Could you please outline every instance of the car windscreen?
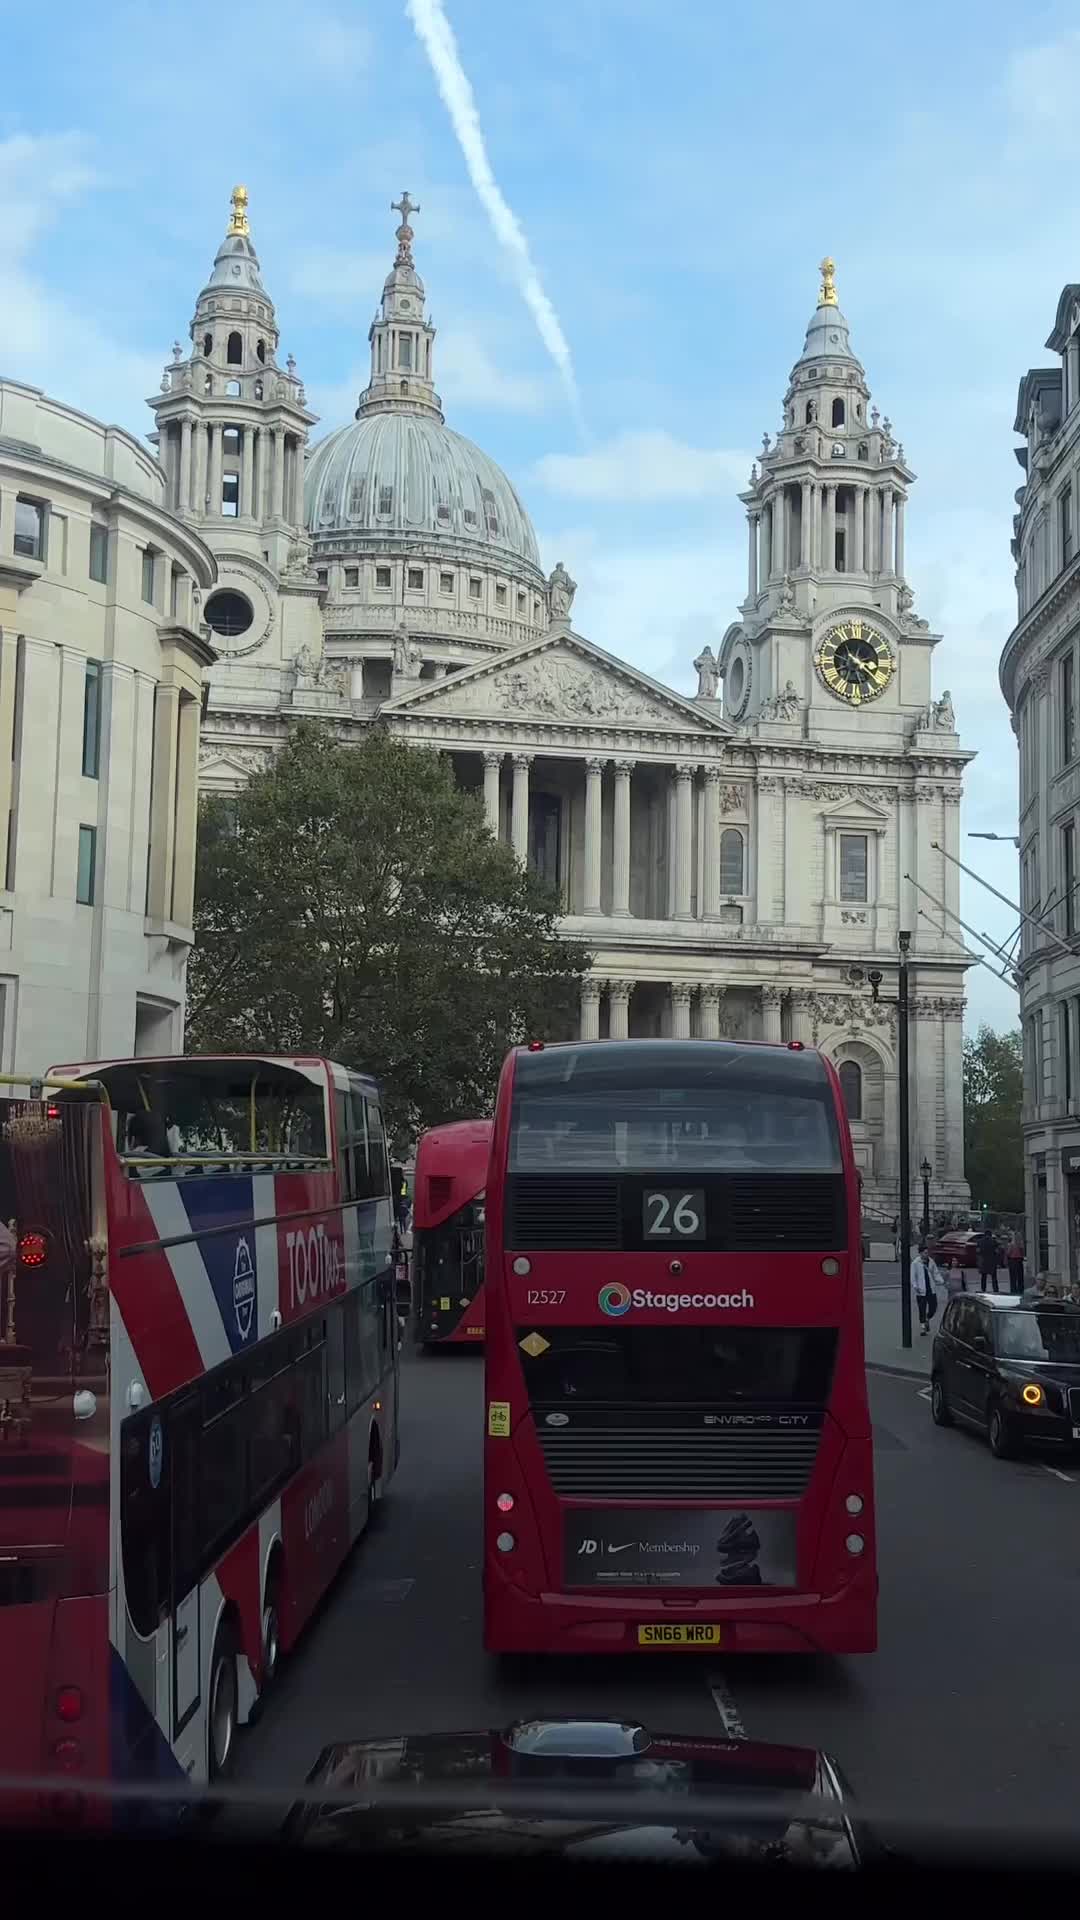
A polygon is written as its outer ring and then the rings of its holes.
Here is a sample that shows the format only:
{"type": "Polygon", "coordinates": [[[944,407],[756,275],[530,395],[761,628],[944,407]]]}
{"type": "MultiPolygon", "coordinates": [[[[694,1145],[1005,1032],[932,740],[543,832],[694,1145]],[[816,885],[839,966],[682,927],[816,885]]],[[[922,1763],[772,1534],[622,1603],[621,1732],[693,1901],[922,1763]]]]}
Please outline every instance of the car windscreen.
{"type": "Polygon", "coordinates": [[[1080,1310],[1064,1308],[1035,1311],[1020,1309],[994,1315],[995,1350],[1001,1357],[1021,1360],[1046,1361],[1080,1364],[1080,1310]]]}

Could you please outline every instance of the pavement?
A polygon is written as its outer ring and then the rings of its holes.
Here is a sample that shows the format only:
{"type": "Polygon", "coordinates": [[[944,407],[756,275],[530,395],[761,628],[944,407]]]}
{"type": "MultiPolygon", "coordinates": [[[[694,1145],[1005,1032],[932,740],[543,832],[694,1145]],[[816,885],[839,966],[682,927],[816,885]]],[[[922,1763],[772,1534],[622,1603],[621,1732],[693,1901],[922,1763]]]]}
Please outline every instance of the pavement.
{"type": "MultiPolygon", "coordinates": [[[[700,1660],[679,1655],[497,1663],[482,1651],[480,1577],[482,1355],[446,1350],[404,1362],[402,1460],[372,1534],[360,1543],[238,1750],[239,1779],[281,1788],[283,1807],[326,1743],[343,1738],[502,1725],[521,1715],[567,1712],[638,1718],[657,1729],[823,1746],[836,1757],[864,1808],[900,1818],[900,1838],[974,1823],[987,1841],[1042,1825],[1073,1831],[1080,1764],[1080,1724],[1068,1681],[1080,1609],[1080,1560],[1076,1530],[1080,1464],[995,1460],[980,1438],[932,1425],[925,1386],[917,1379],[870,1374],[881,1594],[879,1652],[864,1658],[785,1657],[700,1660]]],[[[880,1286],[883,1342],[899,1297],[884,1277],[880,1286]]]]}
{"type": "MultiPolygon", "coordinates": [[[[927,1336],[921,1336],[914,1296],[911,1303],[911,1347],[902,1346],[900,1272],[899,1263],[867,1261],[864,1265],[864,1334],[866,1363],[869,1371],[913,1376],[924,1381],[929,1379],[933,1336],[948,1297],[942,1287],[938,1289],[938,1314],[927,1336]]],[[[972,1269],[966,1275],[968,1291],[979,1292],[981,1276],[972,1269]]],[[[1003,1269],[998,1276],[999,1287],[1003,1293],[1009,1291],[1007,1274],[1003,1269]]]]}

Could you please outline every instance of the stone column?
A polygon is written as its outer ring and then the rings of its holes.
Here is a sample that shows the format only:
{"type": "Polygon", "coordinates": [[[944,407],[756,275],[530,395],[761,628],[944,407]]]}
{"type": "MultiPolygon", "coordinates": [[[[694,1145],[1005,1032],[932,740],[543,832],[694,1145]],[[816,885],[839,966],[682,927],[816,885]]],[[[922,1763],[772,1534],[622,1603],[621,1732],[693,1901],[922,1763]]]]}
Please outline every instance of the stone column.
{"type": "Polygon", "coordinates": [[[853,525],[853,542],[852,565],[854,571],[859,572],[864,571],[864,531],[866,488],[858,484],[854,490],[853,525]]]}
{"type": "Polygon", "coordinates": [[[895,506],[895,573],[898,580],[904,580],[904,518],[905,496],[897,491],[895,506]]]}
{"type": "MultiPolygon", "coordinates": [[[[963,1046],[962,1021],[963,1001],[958,998],[955,1003],[955,1018],[952,1004],[946,1012],[943,1025],[943,1063],[947,1161],[943,1171],[950,1181],[958,1182],[964,1177],[963,1096],[963,1046]]],[[[1075,1017],[1070,1026],[1075,1045],[1075,1017]]],[[[987,1196],[972,1196],[977,1199],[987,1196]]]]}
{"type": "Polygon", "coordinates": [[[749,541],[748,564],[748,599],[755,600],[758,590],[758,554],[759,516],[757,512],[751,511],[747,517],[749,541]]]}
{"type": "Polygon", "coordinates": [[[241,484],[240,489],[240,514],[246,518],[256,518],[253,494],[254,456],[254,429],[250,426],[245,426],[242,430],[241,484]]]}
{"type": "Polygon", "coordinates": [[[721,770],[716,767],[707,767],[705,772],[703,832],[703,914],[707,917],[718,917],[720,905],[720,842],[719,797],[721,770]]]}
{"type": "Polygon", "coordinates": [[[836,485],[831,483],[824,483],[825,504],[823,569],[832,572],[835,568],[835,527],[836,485]]]}
{"type": "Polygon", "coordinates": [[[762,539],[761,572],[762,581],[767,585],[773,574],[773,554],[774,550],[772,508],[767,502],[762,511],[762,539]]]}
{"type": "Polygon", "coordinates": [[[511,831],[511,842],[514,852],[524,865],[528,859],[529,790],[531,755],[518,752],[512,758],[513,776],[511,831]]]}
{"type": "Polygon", "coordinates": [[[787,567],[787,532],[785,508],[786,504],[784,491],[782,487],[774,497],[773,507],[774,563],[773,571],[776,576],[782,578],[787,567]]]}
{"type": "Polygon", "coordinates": [[[192,925],[195,885],[196,835],[198,808],[198,753],[200,722],[200,705],[194,697],[182,696],[179,703],[174,834],[175,838],[171,909],[171,919],[186,928],[192,925]]]}
{"type": "Polygon", "coordinates": [[[613,841],[613,886],[612,911],[614,915],[628,916],[630,911],[630,868],[631,846],[630,821],[632,761],[616,761],[615,766],[613,841]]]}
{"type": "Polygon", "coordinates": [[[350,699],[355,702],[362,700],[364,696],[363,673],[363,661],[353,661],[350,667],[350,699]]]}
{"type": "Polygon", "coordinates": [[[761,1002],[764,1040],[775,1044],[780,1042],[782,1037],[781,1020],[781,1010],[782,994],[778,986],[767,984],[761,987],[761,1002]]]}
{"type": "Polygon", "coordinates": [[[804,567],[810,565],[811,549],[810,543],[812,510],[811,499],[811,481],[807,477],[801,483],[800,547],[799,564],[804,567]]]}
{"type": "Polygon", "coordinates": [[[221,427],[213,422],[209,428],[207,485],[206,490],[209,502],[208,512],[211,517],[220,518],[222,486],[222,448],[221,427]]]}
{"type": "Polygon", "coordinates": [[[881,520],[879,566],[879,573],[888,577],[892,570],[893,520],[893,494],[891,486],[882,490],[881,501],[881,520]]]}
{"type": "Polygon", "coordinates": [[[822,565],[822,526],[823,488],[821,482],[813,482],[811,495],[812,507],[811,565],[816,569],[820,569],[822,565]]]}
{"type": "Polygon", "coordinates": [[[720,1036],[720,1004],[724,989],[717,983],[704,983],[699,990],[699,1001],[701,1013],[701,1037],[710,1040],[718,1040],[720,1036]]]}
{"type": "Polygon", "coordinates": [[[791,997],[792,1013],[792,1038],[801,1041],[807,1045],[812,1044],[812,1025],[814,1001],[814,993],[805,989],[793,990],[791,997]]]}
{"type": "Polygon", "coordinates": [[[672,1036],[678,1038],[690,1038],[690,1015],[692,988],[689,983],[673,983],[671,987],[672,1019],[672,1036]]]}
{"type": "Polygon", "coordinates": [[[629,1004],[634,982],[626,980],[613,980],[608,982],[609,1002],[609,1037],[613,1040],[625,1040],[628,1036],[629,1014],[629,1004]]]}
{"type": "Polygon", "coordinates": [[[601,990],[601,981],[590,975],[581,982],[580,1015],[580,1037],[583,1041],[599,1039],[599,1017],[601,990]]]}
{"type": "Polygon", "coordinates": [[[601,911],[602,792],[603,760],[591,757],[586,762],[584,877],[584,903],[583,910],[586,915],[599,915],[601,911]]]}
{"type": "Polygon", "coordinates": [[[200,422],[196,422],[193,428],[192,485],[192,508],[195,514],[200,517],[206,513],[208,442],[206,427],[200,422]]]}
{"type": "Polygon", "coordinates": [[[676,769],[676,824],[674,917],[682,919],[691,918],[693,767],[680,764],[676,769]]]}
{"type": "Polygon", "coordinates": [[[177,503],[180,512],[188,512],[191,506],[192,452],[192,420],[186,417],[181,421],[181,437],[178,498],[177,503]]]}
{"type": "Polygon", "coordinates": [[[304,447],[298,436],[293,439],[293,497],[291,515],[291,524],[300,529],[304,524],[304,447]]]}
{"type": "Polygon", "coordinates": [[[176,798],[178,779],[180,695],[178,688],[158,684],[154,704],[153,777],[150,801],[150,851],[148,867],[147,912],[152,919],[164,921],[172,917],[173,878],[177,821],[176,798]]]}
{"type": "Polygon", "coordinates": [[[495,838],[499,838],[500,826],[500,777],[503,754],[491,751],[483,754],[484,782],[484,805],[486,822],[490,831],[495,838]]]}
{"type": "Polygon", "coordinates": [[[284,501],[284,434],[281,428],[275,427],[271,431],[272,447],[271,488],[271,517],[276,520],[283,519],[284,501]]]}

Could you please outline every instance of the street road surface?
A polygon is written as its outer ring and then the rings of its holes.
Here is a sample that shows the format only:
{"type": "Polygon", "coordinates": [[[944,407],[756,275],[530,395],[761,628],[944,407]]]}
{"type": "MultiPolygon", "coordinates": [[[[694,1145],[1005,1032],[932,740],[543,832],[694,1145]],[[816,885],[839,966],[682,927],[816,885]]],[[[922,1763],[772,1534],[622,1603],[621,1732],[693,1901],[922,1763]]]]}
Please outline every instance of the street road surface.
{"type": "Polygon", "coordinates": [[[1080,1719],[1075,1706],[1075,1647],[1080,1608],[1080,1468],[1067,1460],[998,1462],[975,1436],[934,1429],[920,1381],[870,1375],[875,1430],[881,1600],[879,1653],[863,1659],[731,1658],[644,1653],[635,1658],[533,1661],[502,1669],[482,1652],[479,1572],[483,1362],[477,1352],[447,1351],[429,1358],[404,1357],[402,1462],[374,1531],[358,1548],[254,1725],[238,1744],[238,1780],[287,1789],[301,1783],[322,1745],[344,1738],[501,1725],[523,1714],[579,1713],[626,1717],[669,1731],[731,1735],[827,1748],[840,1761],[859,1799],[933,1827],[952,1821],[1023,1830],[1026,1819],[1075,1828],[1080,1767],[1080,1719]]]}

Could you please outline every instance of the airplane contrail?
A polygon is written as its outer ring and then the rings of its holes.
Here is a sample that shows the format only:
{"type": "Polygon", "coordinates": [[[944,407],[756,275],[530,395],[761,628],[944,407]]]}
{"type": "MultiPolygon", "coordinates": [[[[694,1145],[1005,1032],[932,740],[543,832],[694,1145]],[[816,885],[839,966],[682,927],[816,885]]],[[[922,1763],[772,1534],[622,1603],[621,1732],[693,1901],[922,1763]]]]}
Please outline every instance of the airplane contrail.
{"type": "Polygon", "coordinates": [[[406,11],[426,53],[459,144],[472,185],[486,213],[497,241],[511,259],[521,293],[533,316],[542,339],[560,375],[579,425],[582,417],[571,352],[555,309],[544,289],[521,226],[500,189],[489,160],[472,86],[461,62],[454,34],[441,0],[406,0],[406,11]]]}

